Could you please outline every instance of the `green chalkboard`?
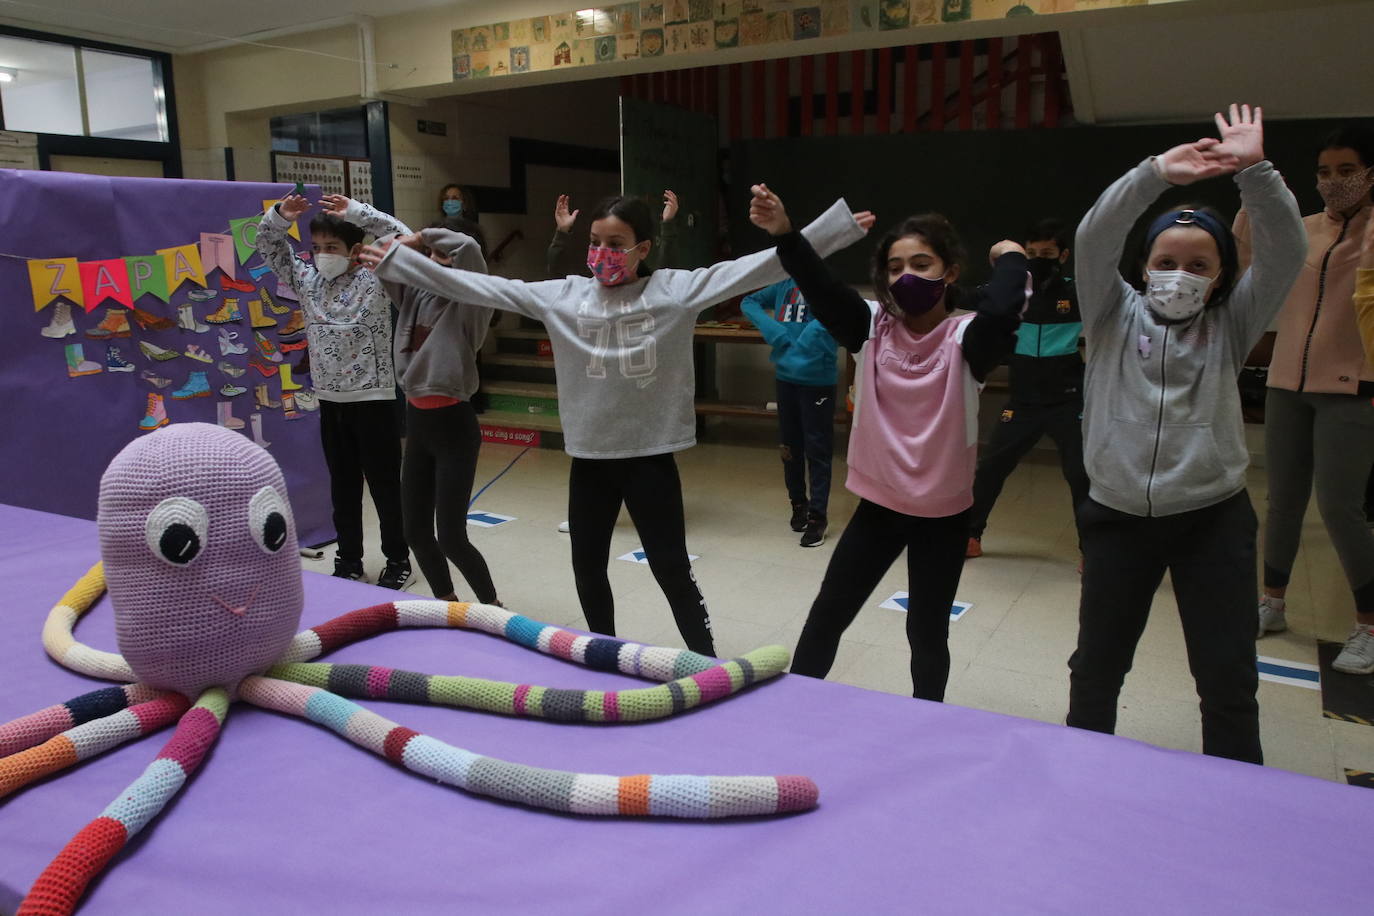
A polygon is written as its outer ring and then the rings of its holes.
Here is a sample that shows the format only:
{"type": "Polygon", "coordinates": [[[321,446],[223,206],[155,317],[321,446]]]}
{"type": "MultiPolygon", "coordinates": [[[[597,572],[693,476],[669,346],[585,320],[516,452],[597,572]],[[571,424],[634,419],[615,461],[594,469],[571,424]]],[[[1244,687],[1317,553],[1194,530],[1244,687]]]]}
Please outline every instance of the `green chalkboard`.
{"type": "Polygon", "coordinates": [[[662,197],[665,189],[672,189],[678,196],[681,207],[677,220],[678,242],[671,266],[685,268],[705,267],[715,260],[718,192],[717,169],[718,128],[713,117],[668,106],[621,98],[621,138],[622,194],[645,197],[657,217],[662,211],[662,197]]]}

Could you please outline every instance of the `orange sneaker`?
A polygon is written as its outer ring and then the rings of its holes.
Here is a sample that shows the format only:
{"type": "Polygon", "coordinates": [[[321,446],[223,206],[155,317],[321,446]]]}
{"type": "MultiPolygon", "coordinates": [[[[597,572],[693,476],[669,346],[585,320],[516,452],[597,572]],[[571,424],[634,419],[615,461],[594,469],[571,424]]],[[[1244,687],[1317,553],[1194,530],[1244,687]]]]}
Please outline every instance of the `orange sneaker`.
{"type": "Polygon", "coordinates": [[[981,546],[981,538],[969,538],[966,550],[966,558],[977,558],[983,556],[983,550],[981,546]]]}

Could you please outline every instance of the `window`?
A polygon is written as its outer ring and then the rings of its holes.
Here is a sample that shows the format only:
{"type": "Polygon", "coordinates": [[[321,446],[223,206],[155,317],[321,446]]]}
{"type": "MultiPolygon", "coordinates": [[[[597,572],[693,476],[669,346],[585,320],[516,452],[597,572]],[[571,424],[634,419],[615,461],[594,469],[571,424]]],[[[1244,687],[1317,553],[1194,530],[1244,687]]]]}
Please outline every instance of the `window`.
{"type": "Polygon", "coordinates": [[[150,57],[104,51],[62,43],[0,35],[0,99],[5,129],[24,132],[163,142],[170,140],[160,61],[150,57]]]}

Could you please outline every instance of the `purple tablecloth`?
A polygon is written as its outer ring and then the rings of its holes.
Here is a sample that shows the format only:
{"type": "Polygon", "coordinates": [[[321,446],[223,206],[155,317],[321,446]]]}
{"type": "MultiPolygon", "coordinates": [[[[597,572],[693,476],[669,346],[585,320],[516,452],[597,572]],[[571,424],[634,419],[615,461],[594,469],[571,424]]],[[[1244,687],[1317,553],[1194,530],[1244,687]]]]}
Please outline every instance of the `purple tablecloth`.
{"type": "MultiPolygon", "coordinates": [[[[804,773],[821,785],[820,809],[789,818],[705,823],[565,817],[474,797],[405,772],[313,724],[240,705],[231,710],[218,745],[176,801],[135,840],[86,896],[85,913],[629,913],[1060,912],[1369,912],[1363,845],[1374,814],[1374,793],[1309,778],[1007,717],[787,676],[734,698],[667,721],[637,725],[561,725],[466,711],[369,702],[393,719],[466,748],[531,764],[592,772],[804,773]]],[[[47,610],[98,555],[93,523],[0,506],[0,667],[5,683],[0,722],[102,685],[48,661],[38,639],[47,610]]],[[[140,773],[170,732],[162,732],[25,789],[0,804],[0,912],[7,912],[64,843],[140,773]]],[[[568,686],[634,683],[632,679],[587,671],[479,633],[431,630],[391,633],[339,651],[329,659],[568,686]]],[[[305,625],[393,597],[394,593],[307,573],[305,625]]],[[[115,649],[111,615],[102,602],[77,629],[92,646],[115,649]]]]}

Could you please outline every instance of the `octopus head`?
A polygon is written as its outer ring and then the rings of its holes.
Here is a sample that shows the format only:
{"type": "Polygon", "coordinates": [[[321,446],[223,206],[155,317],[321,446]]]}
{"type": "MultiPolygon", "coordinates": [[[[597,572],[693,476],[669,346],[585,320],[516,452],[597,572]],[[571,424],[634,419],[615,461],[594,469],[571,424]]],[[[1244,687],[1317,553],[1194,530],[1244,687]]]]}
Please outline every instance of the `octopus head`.
{"type": "Polygon", "coordinates": [[[232,692],[243,677],[264,671],[285,652],[298,626],[304,600],[296,530],[281,471],[272,456],[243,436],[209,423],[176,424],[134,441],[114,458],[101,478],[98,524],[104,572],[114,610],[119,650],[141,682],[194,697],[207,687],[220,686],[232,692]]]}

